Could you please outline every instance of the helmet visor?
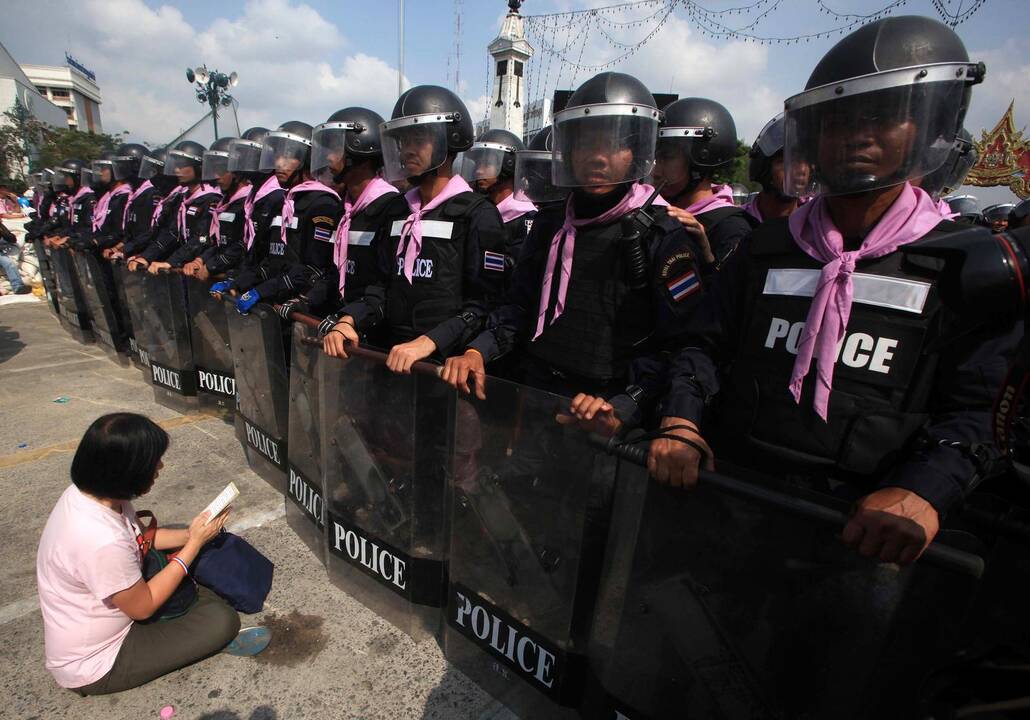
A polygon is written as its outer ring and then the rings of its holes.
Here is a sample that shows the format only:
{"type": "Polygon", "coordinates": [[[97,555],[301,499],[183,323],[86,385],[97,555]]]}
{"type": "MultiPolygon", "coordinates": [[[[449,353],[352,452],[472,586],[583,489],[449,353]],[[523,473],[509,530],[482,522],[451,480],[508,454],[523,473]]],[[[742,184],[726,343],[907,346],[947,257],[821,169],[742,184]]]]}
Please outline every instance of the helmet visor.
{"type": "Polygon", "coordinates": [[[159,175],[163,174],[164,162],[151,156],[145,156],[140,160],[139,178],[143,180],[151,179],[159,175]]]}
{"type": "Polygon", "coordinates": [[[201,177],[202,181],[213,181],[217,180],[228,171],[229,153],[225,151],[208,151],[204,153],[201,177]]]}
{"type": "Polygon", "coordinates": [[[91,186],[94,180],[94,174],[91,168],[83,167],[80,171],[80,186],[85,187],[91,186]]]}
{"type": "Polygon", "coordinates": [[[334,176],[342,172],[346,166],[348,139],[348,132],[357,129],[353,123],[345,122],[330,122],[315,126],[312,135],[312,141],[310,169],[313,176],[323,182],[331,181],[334,176]]]}
{"type": "Polygon", "coordinates": [[[796,193],[795,187],[806,175],[810,180],[801,194],[847,194],[892,186],[932,173],[947,161],[963,119],[967,86],[955,73],[966,65],[945,64],[922,67],[923,79],[913,82],[918,73],[911,68],[880,73],[813,89],[788,99],[786,103],[784,160],[785,192],[796,193]]]}
{"type": "Polygon", "coordinates": [[[259,171],[260,162],[262,154],[262,143],[246,140],[234,140],[230,145],[228,156],[228,163],[227,168],[229,172],[255,173],[259,171]]]}
{"type": "Polygon", "coordinates": [[[976,197],[965,195],[945,199],[951,209],[951,211],[961,216],[971,216],[980,214],[980,209],[976,197]]]}
{"type": "Polygon", "coordinates": [[[464,161],[461,168],[461,176],[470,184],[474,186],[478,180],[492,181],[502,176],[504,163],[506,156],[512,154],[501,146],[497,145],[477,143],[470,149],[463,153],[464,161]]]}
{"type": "Polygon", "coordinates": [[[552,167],[554,184],[563,187],[602,186],[633,182],[649,175],[654,167],[658,120],[658,110],[647,106],[607,104],[569,108],[556,115],[553,127],[554,163],[552,167]]]}
{"type": "Polygon", "coordinates": [[[291,175],[307,162],[311,148],[311,142],[301,136],[286,132],[277,131],[268,134],[263,142],[261,155],[258,170],[262,172],[273,172],[280,171],[291,175]]]}
{"type": "Polygon", "coordinates": [[[559,187],[554,185],[552,168],[553,162],[552,153],[545,151],[520,151],[516,153],[515,166],[514,195],[517,200],[538,203],[545,203],[559,201],[565,199],[570,191],[566,188],[559,187]]]}
{"type": "Polygon", "coordinates": [[[384,166],[383,176],[390,182],[418,176],[431,171],[441,166],[447,158],[447,136],[448,120],[437,120],[441,115],[433,114],[426,116],[413,116],[400,118],[385,123],[381,126],[384,166]]]}
{"type": "Polygon", "coordinates": [[[760,151],[765,157],[770,158],[783,150],[784,144],[784,120],[782,112],[767,123],[765,127],[760,132],[756,141],[756,145],[760,151]]]}
{"type": "Polygon", "coordinates": [[[113,171],[115,180],[122,181],[129,180],[138,176],[140,162],[139,158],[131,156],[119,156],[114,158],[113,165],[113,171]]]}
{"type": "Polygon", "coordinates": [[[166,155],[163,174],[169,176],[177,176],[176,171],[188,168],[196,169],[198,165],[202,162],[202,157],[197,157],[189,153],[177,150],[169,150],[166,155]]]}
{"type": "Polygon", "coordinates": [[[114,181],[114,162],[111,160],[94,160],[91,164],[91,170],[96,181],[103,183],[110,183],[114,181]]]}
{"type": "Polygon", "coordinates": [[[999,222],[1007,219],[1011,211],[1015,208],[1015,204],[1006,203],[1004,204],[994,205],[984,209],[983,214],[984,218],[989,222],[999,222]]]}

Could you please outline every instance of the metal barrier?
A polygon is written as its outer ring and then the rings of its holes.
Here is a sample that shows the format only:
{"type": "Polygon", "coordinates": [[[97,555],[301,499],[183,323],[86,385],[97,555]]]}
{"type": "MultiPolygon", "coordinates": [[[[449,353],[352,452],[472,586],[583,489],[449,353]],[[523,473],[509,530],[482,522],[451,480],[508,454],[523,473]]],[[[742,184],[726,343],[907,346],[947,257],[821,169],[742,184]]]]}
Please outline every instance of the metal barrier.
{"type": "Polygon", "coordinates": [[[283,332],[283,322],[270,306],[258,303],[247,315],[241,315],[232,308],[229,296],[223,296],[231,346],[235,382],[239,403],[235,417],[236,429],[251,469],[284,495],[287,491],[287,457],[289,380],[283,332]]]}
{"type": "Polygon", "coordinates": [[[197,382],[197,396],[199,405],[216,411],[230,422],[235,414],[236,402],[236,392],[233,363],[225,304],[210,295],[209,290],[210,282],[185,277],[189,313],[193,361],[197,382]]]}

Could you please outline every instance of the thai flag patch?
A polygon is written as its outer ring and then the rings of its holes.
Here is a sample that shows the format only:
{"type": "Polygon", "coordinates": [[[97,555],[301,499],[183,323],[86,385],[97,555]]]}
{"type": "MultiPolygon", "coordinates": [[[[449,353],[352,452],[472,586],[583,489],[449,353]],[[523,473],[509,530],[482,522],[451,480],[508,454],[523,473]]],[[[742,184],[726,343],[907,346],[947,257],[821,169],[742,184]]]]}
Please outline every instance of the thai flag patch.
{"type": "Polygon", "coordinates": [[[505,269],[505,257],[503,254],[486,251],[484,253],[484,269],[492,271],[503,272],[505,269]]]}
{"type": "Polygon", "coordinates": [[[320,241],[332,243],[334,241],[332,229],[316,226],[314,230],[314,239],[320,241]]]}
{"type": "Polygon", "coordinates": [[[674,301],[678,302],[699,290],[701,286],[696,271],[692,270],[668,282],[667,287],[671,294],[674,301]]]}

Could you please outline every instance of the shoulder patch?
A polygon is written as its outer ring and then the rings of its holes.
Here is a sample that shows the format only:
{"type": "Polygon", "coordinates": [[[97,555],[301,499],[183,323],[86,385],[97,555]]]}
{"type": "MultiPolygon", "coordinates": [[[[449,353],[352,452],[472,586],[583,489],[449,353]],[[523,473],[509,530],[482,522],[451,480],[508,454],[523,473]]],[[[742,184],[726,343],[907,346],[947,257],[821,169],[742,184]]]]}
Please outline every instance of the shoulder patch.
{"type": "Polygon", "coordinates": [[[659,273],[659,281],[667,281],[674,274],[673,270],[678,270],[677,276],[685,271],[688,262],[692,269],[694,262],[694,255],[688,251],[681,251],[670,256],[663,261],[659,273]]]}
{"type": "Polygon", "coordinates": [[[335,221],[331,217],[325,216],[315,216],[312,221],[315,224],[322,224],[335,225],[335,221]]]}

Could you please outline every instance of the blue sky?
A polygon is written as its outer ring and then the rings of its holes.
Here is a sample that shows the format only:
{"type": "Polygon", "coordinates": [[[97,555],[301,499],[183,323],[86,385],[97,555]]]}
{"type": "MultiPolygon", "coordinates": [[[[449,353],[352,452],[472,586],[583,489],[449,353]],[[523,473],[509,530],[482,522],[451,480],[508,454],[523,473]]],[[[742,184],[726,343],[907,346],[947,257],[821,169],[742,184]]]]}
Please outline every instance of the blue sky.
{"type": "MultiPolygon", "coordinates": [[[[133,137],[155,143],[164,143],[204,114],[184,77],[185,66],[201,64],[240,72],[241,84],[236,88],[241,126],[274,125],[292,118],[316,124],[340,107],[362,103],[388,116],[397,93],[397,0],[374,3],[351,0],[179,0],[83,0],[73,3],[38,0],[7,5],[0,40],[19,62],[62,64],[65,48],[97,72],[104,99],[102,110],[105,130],[128,130],[133,137]]],[[[684,1],[647,47],[615,68],[638,75],[655,91],[713,97],[729,107],[746,142],[782,105],[783,98],[802,89],[813,66],[839,37],[792,45],[761,45],[704,37],[690,18],[684,1]]],[[[973,58],[988,62],[988,81],[976,89],[966,125],[975,133],[994,124],[1015,96],[1017,123],[1030,124],[1030,44],[1025,40],[1030,0],[988,0],[974,16],[957,28],[973,58]]],[[[455,0],[406,0],[405,74],[410,84],[432,83],[454,86],[455,0]]],[[[486,44],[497,34],[507,0],[461,0],[461,94],[475,117],[484,117],[488,105],[486,44]]],[[[764,0],[762,8],[776,6],[757,27],[760,34],[775,36],[830,29],[838,23],[817,9],[818,0],[764,0]]],[[[531,15],[614,4],[615,0],[525,0],[522,14],[531,15]]],[[[597,31],[588,33],[582,51],[583,64],[601,62],[618,54],[597,31]]],[[[823,4],[839,12],[870,12],[889,0],[823,0],[823,4]]],[[[543,66],[549,69],[548,93],[557,82],[557,62],[537,55],[526,70],[539,89],[543,66]]],[[[898,12],[935,16],[932,0],[910,0],[898,12]]],[[[713,10],[749,4],[753,0],[705,0],[699,4],[713,10]]],[[[618,33],[623,42],[639,40],[655,23],[618,33]]],[[[653,14],[653,8],[612,17],[622,21],[653,14]]],[[[974,0],[941,0],[955,9],[974,0]]],[[[745,24],[750,20],[730,17],[726,24],[745,24]]],[[[562,77],[563,88],[572,82],[571,70],[562,77]]],[[[570,29],[582,38],[582,25],[570,29]]],[[[577,83],[589,76],[579,72],[577,83]]]]}

